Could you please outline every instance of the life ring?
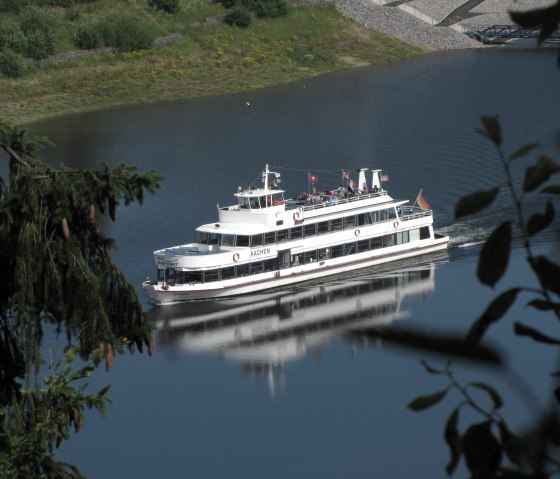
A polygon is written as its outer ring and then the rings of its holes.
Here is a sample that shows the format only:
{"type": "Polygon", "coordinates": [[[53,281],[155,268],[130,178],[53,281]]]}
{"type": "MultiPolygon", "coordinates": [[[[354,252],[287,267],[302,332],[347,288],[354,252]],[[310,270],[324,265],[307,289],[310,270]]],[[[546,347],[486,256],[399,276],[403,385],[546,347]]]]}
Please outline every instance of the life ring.
{"type": "Polygon", "coordinates": [[[295,212],[293,215],[293,220],[297,222],[300,218],[300,214],[299,212],[295,212]]]}
{"type": "Polygon", "coordinates": [[[233,260],[234,262],[238,262],[240,258],[240,257],[239,253],[234,253],[233,256],[233,260]]]}
{"type": "Polygon", "coordinates": [[[393,225],[395,229],[398,228],[399,224],[399,221],[394,221],[393,225]]]}
{"type": "Polygon", "coordinates": [[[162,285],[162,289],[166,291],[169,289],[169,284],[165,282],[162,285]]]}
{"type": "Polygon", "coordinates": [[[355,231],[355,235],[356,237],[360,235],[360,229],[356,229],[355,231]]]}

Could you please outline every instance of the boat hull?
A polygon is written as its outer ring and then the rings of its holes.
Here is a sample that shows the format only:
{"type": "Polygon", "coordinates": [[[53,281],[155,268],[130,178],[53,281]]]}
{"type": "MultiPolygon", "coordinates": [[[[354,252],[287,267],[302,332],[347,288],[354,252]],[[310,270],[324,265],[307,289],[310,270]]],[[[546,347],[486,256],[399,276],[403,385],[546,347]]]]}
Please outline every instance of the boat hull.
{"type": "Polygon", "coordinates": [[[143,288],[153,303],[162,305],[180,302],[215,299],[248,294],[275,288],[284,287],[291,284],[307,281],[396,261],[446,249],[450,238],[446,236],[439,236],[428,243],[393,251],[369,251],[341,258],[329,259],[295,267],[239,278],[234,280],[200,284],[183,284],[175,286],[156,284],[147,281],[143,283],[143,288]]]}

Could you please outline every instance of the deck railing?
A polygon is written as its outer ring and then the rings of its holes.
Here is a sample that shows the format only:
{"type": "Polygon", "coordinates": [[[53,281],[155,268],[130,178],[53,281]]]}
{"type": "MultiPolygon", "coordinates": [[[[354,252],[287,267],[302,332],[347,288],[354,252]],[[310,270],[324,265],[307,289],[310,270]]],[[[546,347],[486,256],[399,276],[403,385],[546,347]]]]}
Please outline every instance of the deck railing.
{"type": "MultiPolygon", "coordinates": [[[[385,190],[380,190],[379,192],[373,193],[364,193],[356,194],[349,198],[337,199],[333,202],[328,200],[317,203],[298,202],[297,200],[287,200],[286,205],[286,209],[293,209],[302,206],[304,211],[310,211],[337,205],[357,202],[376,197],[380,197],[388,194],[385,190]]],[[[322,195],[323,200],[326,195],[322,195]]]]}
{"type": "Polygon", "coordinates": [[[406,221],[426,216],[432,216],[432,209],[424,210],[419,207],[415,206],[400,206],[399,219],[402,221],[406,221]]]}

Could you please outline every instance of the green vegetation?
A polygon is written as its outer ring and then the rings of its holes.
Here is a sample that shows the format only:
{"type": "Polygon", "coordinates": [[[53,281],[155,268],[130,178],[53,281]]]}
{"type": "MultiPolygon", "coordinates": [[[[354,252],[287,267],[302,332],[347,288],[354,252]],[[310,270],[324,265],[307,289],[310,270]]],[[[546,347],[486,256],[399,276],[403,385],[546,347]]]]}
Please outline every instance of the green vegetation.
{"type": "MultiPolygon", "coordinates": [[[[43,16],[32,21],[28,12],[25,27],[21,22],[30,7],[22,8],[16,14],[0,7],[0,31],[7,29],[12,32],[9,37],[0,36],[0,50],[13,49],[18,55],[0,56],[5,74],[0,76],[0,99],[5,120],[20,124],[49,116],[131,104],[252,90],[311,77],[320,74],[367,64],[378,64],[409,58],[425,51],[361,27],[329,6],[300,5],[294,0],[289,3],[286,15],[273,18],[259,16],[256,4],[282,9],[282,1],[251,1],[251,8],[242,3],[252,14],[249,28],[239,28],[220,22],[232,10],[211,0],[180,0],[178,12],[171,14],[158,7],[150,7],[147,0],[100,0],[84,3],[66,0],[67,6],[42,6],[43,16]],[[46,16],[50,18],[46,25],[56,25],[55,57],[39,61],[22,60],[29,50],[27,29],[33,24],[36,32],[46,16]],[[90,49],[110,45],[119,49],[89,56],[87,51],[64,54],[77,48],[90,49]],[[175,34],[177,41],[170,45],[148,48],[153,38],[160,38],[175,34]]],[[[52,33],[45,33],[34,38],[33,58],[42,58],[51,47],[52,33]]],[[[17,4],[16,0],[0,0],[1,5],[17,4]]]]}
{"type": "Polygon", "coordinates": [[[103,387],[96,393],[88,393],[88,384],[84,382],[104,359],[108,371],[116,354],[128,349],[131,354],[146,347],[151,356],[154,345],[152,333],[134,288],[110,259],[115,241],[104,233],[102,226],[109,218],[115,222],[118,206],[142,201],[146,192],[155,192],[162,179],[153,170],[142,174],[133,166],[123,165],[113,168],[103,165],[99,170],[53,167],[40,159],[37,152],[48,142],[45,138],[28,139],[24,131],[0,121],[0,147],[4,161],[9,162],[9,177],[7,183],[0,177],[0,269],[6,282],[0,293],[0,478],[67,478],[83,477],[75,466],[55,460],[52,449],[71,437],[71,429],[78,433],[84,421],[86,408],[104,413],[110,400],[106,395],[110,386],[103,387]],[[66,339],[63,356],[52,349],[46,359],[43,341],[46,332],[57,330],[66,339]],[[78,355],[82,359],[75,368],[72,363],[78,355]]]}

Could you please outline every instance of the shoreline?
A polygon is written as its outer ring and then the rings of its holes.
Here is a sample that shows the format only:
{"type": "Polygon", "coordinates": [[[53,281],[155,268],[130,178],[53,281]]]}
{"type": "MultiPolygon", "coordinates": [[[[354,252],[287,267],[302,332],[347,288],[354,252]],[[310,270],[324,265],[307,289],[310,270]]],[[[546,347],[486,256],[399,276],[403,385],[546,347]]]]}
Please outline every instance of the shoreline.
{"type": "MultiPolygon", "coordinates": [[[[249,41],[242,33],[214,23],[196,29],[197,43],[180,36],[171,38],[178,43],[153,50],[127,53],[107,53],[83,59],[65,59],[65,54],[71,58],[73,52],[61,53],[62,63],[55,64],[56,60],[45,68],[20,79],[0,79],[1,100],[4,106],[4,120],[23,125],[61,115],[163,101],[169,101],[206,96],[253,91],[359,66],[380,64],[409,59],[430,52],[490,48],[458,31],[466,20],[458,21],[448,26],[438,25],[461,6],[477,4],[468,12],[477,16],[467,18],[472,25],[474,18],[479,25],[497,17],[495,12],[489,16],[480,9],[495,9],[497,2],[501,5],[500,19],[508,16],[505,5],[511,5],[511,0],[412,0],[387,4],[387,0],[312,0],[309,4],[310,19],[280,39],[272,39],[263,32],[272,27],[281,31],[293,28],[290,23],[301,20],[297,14],[285,23],[262,23],[254,26],[249,41]],[[321,37],[310,36],[310,41],[299,36],[301,31],[318,25],[321,37]],[[241,45],[243,52],[231,45],[234,40],[241,45]],[[194,44],[199,50],[194,56],[190,55],[194,44]],[[297,59],[292,56],[294,50],[302,50],[297,59]],[[225,36],[238,35],[233,41],[225,36]],[[270,46],[273,40],[280,48],[270,46]],[[416,17],[410,11],[420,12],[416,17]]],[[[517,0],[517,4],[523,4],[521,10],[541,5],[546,0],[517,0]]]]}

